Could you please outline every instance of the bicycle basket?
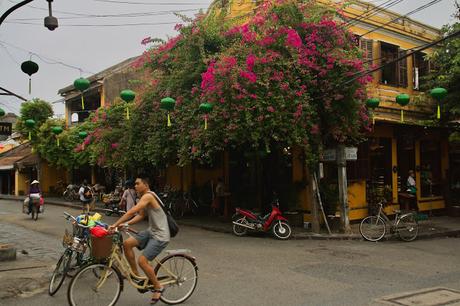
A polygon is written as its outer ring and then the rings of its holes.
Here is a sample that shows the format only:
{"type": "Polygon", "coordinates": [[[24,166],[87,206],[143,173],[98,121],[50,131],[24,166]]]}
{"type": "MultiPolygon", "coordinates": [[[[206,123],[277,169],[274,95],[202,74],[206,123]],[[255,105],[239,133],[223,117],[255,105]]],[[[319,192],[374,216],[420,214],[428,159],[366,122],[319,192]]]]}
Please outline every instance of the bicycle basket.
{"type": "Polygon", "coordinates": [[[66,248],[71,245],[72,245],[73,241],[73,237],[66,228],[63,237],[62,244],[64,248],[66,248]]]}
{"type": "Polygon", "coordinates": [[[113,244],[113,235],[108,235],[104,237],[100,238],[91,235],[91,255],[96,259],[104,259],[110,256],[112,250],[113,244]]]}

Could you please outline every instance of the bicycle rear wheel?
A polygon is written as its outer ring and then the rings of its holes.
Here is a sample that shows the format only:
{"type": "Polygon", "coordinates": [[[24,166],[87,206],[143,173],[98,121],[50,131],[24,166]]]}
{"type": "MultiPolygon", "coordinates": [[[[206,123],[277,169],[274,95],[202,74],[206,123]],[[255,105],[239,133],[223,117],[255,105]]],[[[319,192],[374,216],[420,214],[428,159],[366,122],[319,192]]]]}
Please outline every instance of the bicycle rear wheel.
{"type": "Polygon", "coordinates": [[[386,232],[386,229],[384,220],[380,217],[374,216],[369,216],[362,220],[360,224],[359,229],[360,233],[364,239],[370,241],[374,241],[372,242],[378,241],[384,237],[386,232]]]}
{"type": "Polygon", "coordinates": [[[396,230],[401,240],[408,242],[412,241],[417,237],[418,233],[418,223],[416,219],[416,215],[414,214],[409,214],[401,217],[396,224],[396,230]]]}
{"type": "Polygon", "coordinates": [[[193,293],[196,287],[198,279],[198,267],[193,259],[183,254],[176,254],[164,258],[154,269],[158,279],[165,289],[162,294],[161,299],[164,303],[172,305],[182,303],[188,299],[193,293]]]}
{"type": "Polygon", "coordinates": [[[48,291],[49,295],[52,296],[59,290],[63,283],[67,274],[70,264],[72,260],[73,251],[67,248],[57,263],[50,280],[48,291]]]}
{"type": "Polygon", "coordinates": [[[123,280],[119,271],[114,267],[109,267],[103,264],[90,264],[77,272],[69,285],[67,293],[68,303],[73,306],[78,305],[91,306],[89,305],[106,306],[110,306],[115,305],[120,296],[123,285],[123,280]]]}

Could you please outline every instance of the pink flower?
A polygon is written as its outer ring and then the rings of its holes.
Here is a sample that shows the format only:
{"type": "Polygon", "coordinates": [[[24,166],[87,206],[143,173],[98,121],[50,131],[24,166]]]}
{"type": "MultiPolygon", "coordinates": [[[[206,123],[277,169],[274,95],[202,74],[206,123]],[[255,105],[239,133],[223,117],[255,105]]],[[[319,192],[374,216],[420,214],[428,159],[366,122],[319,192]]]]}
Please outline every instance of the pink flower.
{"type": "Polygon", "coordinates": [[[286,44],[289,46],[296,48],[300,48],[302,45],[302,40],[296,30],[292,29],[288,29],[287,31],[287,35],[286,44]]]}
{"type": "Polygon", "coordinates": [[[111,146],[112,149],[117,149],[119,147],[119,143],[112,143],[111,146]]]}
{"type": "Polygon", "coordinates": [[[152,41],[151,37],[147,37],[143,39],[142,39],[141,43],[142,45],[146,45],[152,41]]]}
{"type": "Polygon", "coordinates": [[[255,83],[257,81],[257,77],[255,73],[250,71],[241,71],[240,74],[241,77],[245,78],[251,83],[255,83]]]}
{"type": "Polygon", "coordinates": [[[207,71],[204,73],[202,73],[202,76],[201,89],[205,90],[207,89],[211,90],[214,89],[214,85],[215,79],[214,74],[215,68],[215,64],[213,61],[208,67],[207,71]]]}
{"type": "Polygon", "coordinates": [[[192,146],[191,151],[192,154],[195,154],[198,150],[198,148],[194,146],[192,146]]]}
{"type": "Polygon", "coordinates": [[[181,24],[176,24],[174,28],[175,31],[180,31],[183,27],[185,25],[181,24]]]}
{"type": "Polygon", "coordinates": [[[251,54],[246,58],[246,62],[247,70],[249,71],[253,71],[253,67],[254,68],[257,57],[253,54],[251,54]]]}
{"type": "Polygon", "coordinates": [[[319,127],[316,123],[315,125],[313,125],[310,131],[311,134],[315,135],[319,134],[319,127]]]}
{"type": "Polygon", "coordinates": [[[269,106],[266,108],[268,112],[273,113],[275,112],[275,110],[273,106],[269,106]]]}

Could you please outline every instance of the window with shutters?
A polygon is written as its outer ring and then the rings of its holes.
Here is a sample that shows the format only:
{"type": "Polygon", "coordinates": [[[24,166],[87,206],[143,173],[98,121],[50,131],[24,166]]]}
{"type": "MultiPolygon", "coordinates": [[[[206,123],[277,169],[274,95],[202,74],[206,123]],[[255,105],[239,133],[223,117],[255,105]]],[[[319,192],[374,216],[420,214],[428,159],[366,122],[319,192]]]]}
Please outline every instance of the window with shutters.
{"type": "Polygon", "coordinates": [[[382,42],[381,43],[381,65],[385,65],[381,71],[381,83],[386,85],[395,86],[399,86],[398,65],[396,62],[390,63],[392,64],[387,64],[397,59],[399,50],[398,46],[382,42]]]}
{"type": "MultiPolygon", "coordinates": [[[[398,72],[398,85],[401,87],[407,87],[408,85],[408,79],[407,74],[408,76],[407,69],[407,58],[405,58],[397,62],[398,72]]],[[[398,53],[398,57],[400,58],[406,55],[406,51],[404,50],[399,49],[398,53]]]]}
{"type": "Polygon", "coordinates": [[[426,82],[425,78],[427,77],[430,72],[430,63],[427,59],[425,53],[419,52],[417,52],[412,55],[413,61],[413,79],[414,89],[420,89],[426,82]]]}
{"type": "Polygon", "coordinates": [[[363,60],[365,65],[372,65],[373,63],[373,41],[368,39],[360,38],[359,41],[359,46],[363,53],[363,60]]]}
{"type": "Polygon", "coordinates": [[[402,59],[395,62],[394,61],[403,56],[407,54],[405,50],[401,50],[398,46],[382,42],[380,44],[380,48],[381,64],[385,65],[381,71],[381,78],[380,82],[385,85],[403,87],[407,87],[408,83],[407,58],[402,59]]]}

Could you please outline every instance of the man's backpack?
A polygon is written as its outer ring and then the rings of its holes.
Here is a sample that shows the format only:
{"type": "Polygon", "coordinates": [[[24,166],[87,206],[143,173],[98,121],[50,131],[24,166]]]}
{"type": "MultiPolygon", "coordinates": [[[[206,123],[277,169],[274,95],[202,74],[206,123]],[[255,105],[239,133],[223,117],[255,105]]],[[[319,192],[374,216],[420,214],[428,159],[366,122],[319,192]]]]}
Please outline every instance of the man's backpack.
{"type": "Polygon", "coordinates": [[[151,192],[154,196],[160,205],[164,212],[166,216],[170,233],[170,237],[175,237],[179,231],[179,227],[177,223],[173,217],[169,209],[167,209],[163,203],[160,198],[155,192],[151,191],[151,192]]]}
{"type": "Polygon", "coordinates": [[[85,186],[84,189],[83,194],[86,199],[91,199],[93,195],[92,194],[91,189],[87,186],[85,186]]]}

